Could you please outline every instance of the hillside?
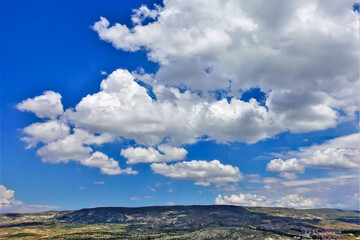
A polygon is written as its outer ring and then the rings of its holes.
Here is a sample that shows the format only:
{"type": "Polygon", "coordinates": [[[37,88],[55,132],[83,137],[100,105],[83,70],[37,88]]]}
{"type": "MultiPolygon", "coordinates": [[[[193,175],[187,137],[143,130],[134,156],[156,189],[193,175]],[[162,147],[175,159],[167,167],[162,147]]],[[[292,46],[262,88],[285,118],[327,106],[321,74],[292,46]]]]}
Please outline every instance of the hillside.
{"type": "Polygon", "coordinates": [[[74,211],[55,211],[32,214],[12,213],[0,215],[0,239],[7,239],[302,239],[318,237],[331,237],[335,239],[355,239],[360,233],[360,215],[357,211],[330,209],[318,209],[300,210],[285,208],[244,207],[220,205],[212,205],[210,206],[162,206],[131,208],[117,207],[104,207],[78,210],[74,211]]]}

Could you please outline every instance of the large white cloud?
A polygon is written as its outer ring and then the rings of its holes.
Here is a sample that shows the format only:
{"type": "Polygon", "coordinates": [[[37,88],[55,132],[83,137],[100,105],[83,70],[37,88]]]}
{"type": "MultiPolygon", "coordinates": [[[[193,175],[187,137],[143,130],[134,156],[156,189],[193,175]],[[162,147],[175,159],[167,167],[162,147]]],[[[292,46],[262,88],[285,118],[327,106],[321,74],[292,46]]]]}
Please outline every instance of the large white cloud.
{"type": "Polygon", "coordinates": [[[249,103],[233,98],[229,103],[225,98],[219,101],[206,99],[188,91],[182,93],[176,88],[168,88],[158,85],[154,89],[157,99],[153,99],[148,95],[147,90],[136,82],[133,75],[126,70],[119,69],[112,73],[101,84],[102,91],[95,94],[86,96],[73,110],[67,110],[65,116],[70,122],[94,132],[106,132],[115,134],[126,138],[133,139],[138,143],[146,145],[158,145],[165,139],[172,144],[192,143],[205,135],[220,142],[241,141],[252,143],[273,136],[286,128],[280,124],[276,124],[271,113],[265,107],[259,105],[253,98],[249,103]]]}
{"type": "Polygon", "coordinates": [[[280,172],[282,175],[292,173],[304,173],[304,168],[307,167],[332,169],[347,170],[356,170],[360,165],[360,152],[359,147],[360,137],[359,133],[352,134],[329,140],[321,144],[299,149],[299,151],[289,152],[285,155],[293,158],[287,159],[288,160],[276,159],[271,160],[267,165],[266,170],[274,172],[280,172]]]}
{"type": "Polygon", "coordinates": [[[43,94],[32,99],[30,98],[21,102],[21,103],[17,104],[17,108],[22,111],[29,111],[34,113],[37,117],[42,118],[48,118],[53,119],[62,114],[63,112],[63,106],[61,102],[61,95],[52,91],[45,91],[43,94]]]}
{"type": "Polygon", "coordinates": [[[198,1],[194,4],[186,1],[171,0],[165,2],[163,7],[156,6],[153,10],[143,6],[135,11],[132,17],[133,29],[118,23],[112,26],[103,16],[93,27],[102,39],[112,43],[116,48],[127,51],[146,50],[151,61],[159,63],[159,71],[153,75],[130,74],[125,71],[118,70],[101,83],[101,92],[86,97],[76,106],[75,111],[68,111],[67,116],[73,121],[84,127],[96,132],[112,132],[146,145],[157,145],[166,138],[171,144],[179,145],[193,142],[205,135],[220,142],[241,141],[252,143],[268,138],[287,130],[294,132],[306,132],[334,127],[337,122],[353,116],[358,107],[355,98],[359,84],[356,71],[356,17],[351,11],[351,1],[345,1],[341,4],[329,3],[322,1],[289,1],[279,6],[241,1],[198,1]],[[261,106],[255,101],[245,102],[234,98],[229,102],[225,99],[216,101],[207,94],[209,90],[225,89],[229,88],[230,94],[236,96],[252,87],[258,87],[267,94],[266,106],[261,106]],[[134,81],[134,76],[151,85],[157,98],[153,100],[141,86],[134,81]],[[202,97],[188,92],[182,93],[168,86],[185,86],[191,89],[202,91],[202,97]],[[153,19],[149,23],[142,25],[145,18],[153,19]],[[339,115],[338,110],[342,111],[346,116],[339,115]],[[268,12],[276,11],[276,17],[268,12]]]}
{"type": "Polygon", "coordinates": [[[194,181],[196,185],[208,186],[212,183],[238,182],[243,180],[243,176],[238,167],[234,167],[230,165],[223,165],[217,160],[209,161],[211,162],[194,160],[187,162],[185,161],[176,163],[171,165],[167,165],[166,163],[155,163],[151,164],[151,168],[155,173],[163,175],[169,177],[178,179],[182,179],[194,181]]]}
{"type": "Polygon", "coordinates": [[[127,164],[145,163],[160,162],[166,162],[183,160],[187,156],[187,151],[183,148],[172,147],[167,145],[159,145],[157,150],[151,147],[147,148],[137,147],[136,148],[132,147],[125,149],[121,150],[121,155],[128,159],[127,164]]]}
{"type": "Polygon", "coordinates": [[[280,113],[291,130],[297,131],[323,129],[334,125],[334,109],[340,109],[348,115],[354,116],[358,104],[356,98],[359,93],[359,83],[357,79],[357,16],[351,11],[352,1],[331,2],[320,0],[289,1],[270,4],[264,0],[254,2],[230,0],[222,1],[199,1],[195,3],[188,0],[170,0],[164,2],[164,6],[150,10],[144,6],[135,11],[133,18],[134,25],[133,29],[118,23],[113,26],[104,18],[94,24],[93,28],[103,40],[110,42],[118,49],[128,51],[147,50],[149,59],[160,64],[160,68],[155,77],[157,84],[183,85],[204,91],[227,88],[231,79],[231,92],[236,96],[240,89],[245,90],[251,87],[259,87],[265,92],[272,91],[274,111],[282,107],[282,103],[274,98],[284,98],[291,107],[280,113]],[[306,121],[293,123],[292,120],[302,116],[306,121]],[[142,22],[147,16],[153,20],[142,26],[142,22]],[[318,95],[318,103],[308,102],[318,95]]]}
{"type": "Polygon", "coordinates": [[[139,85],[134,76],[126,70],[118,69],[101,82],[101,92],[84,97],[74,109],[68,109],[65,114],[65,118],[77,126],[99,133],[107,132],[123,137],[134,140],[138,143],[150,146],[159,144],[166,140],[169,144],[176,145],[196,142],[203,136],[222,142],[243,141],[249,143],[253,143],[273,136],[288,129],[295,132],[304,132],[326,128],[335,125],[336,114],[332,109],[326,106],[320,96],[311,95],[313,100],[309,99],[309,94],[301,93],[295,96],[294,104],[286,102],[292,95],[270,93],[267,106],[261,106],[254,98],[247,102],[234,98],[229,101],[225,99],[217,100],[200,96],[189,91],[181,92],[176,88],[155,84],[153,90],[157,99],[152,99],[147,92],[146,88],[139,85]],[[302,98],[307,99],[305,103],[295,103],[302,98]],[[303,109],[303,115],[295,110],[303,109]]]}
{"type": "Polygon", "coordinates": [[[15,212],[17,213],[22,212],[36,212],[47,211],[52,210],[58,208],[53,206],[35,205],[30,205],[26,204],[21,201],[15,199],[15,191],[13,190],[7,189],[4,185],[0,185],[0,213],[15,212]]]}

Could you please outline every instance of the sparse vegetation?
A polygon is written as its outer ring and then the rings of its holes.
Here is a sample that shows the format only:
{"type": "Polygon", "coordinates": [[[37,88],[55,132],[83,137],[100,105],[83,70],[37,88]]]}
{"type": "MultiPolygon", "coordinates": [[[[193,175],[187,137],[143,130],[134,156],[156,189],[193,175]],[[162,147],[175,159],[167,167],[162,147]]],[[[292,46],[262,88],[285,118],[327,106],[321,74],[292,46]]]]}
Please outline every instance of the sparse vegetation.
{"type": "Polygon", "coordinates": [[[34,214],[0,214],[0,239],[24,239],[28,240],[49,239],[172,239],[277,239],[304,239],[314,237],[321,237],[327,234],[341,237],[341,239],[356,239],[360,231],[360,226],[353,221],[350,223],[341,219],[359,219],[359,212],[331,209],[327,210],[323,209],[301,210],[282,208],[248,208],[232,206],[178,206],[131,208],[104,208],[84,209],[77,211],[70,211],[50,212],[34,214]]]}

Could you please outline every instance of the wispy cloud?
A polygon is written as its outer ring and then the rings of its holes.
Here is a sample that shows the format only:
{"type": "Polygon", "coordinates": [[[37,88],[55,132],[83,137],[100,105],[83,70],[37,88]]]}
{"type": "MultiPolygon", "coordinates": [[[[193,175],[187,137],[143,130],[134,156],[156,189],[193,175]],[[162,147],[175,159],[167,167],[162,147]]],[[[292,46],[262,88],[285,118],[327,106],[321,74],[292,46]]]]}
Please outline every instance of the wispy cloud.
{"type": "Polygon", "coordinates": [[[102,185],[106,183],[103,181],[97,181],[99,182],[94,182],[94,184],[102,185]]]}

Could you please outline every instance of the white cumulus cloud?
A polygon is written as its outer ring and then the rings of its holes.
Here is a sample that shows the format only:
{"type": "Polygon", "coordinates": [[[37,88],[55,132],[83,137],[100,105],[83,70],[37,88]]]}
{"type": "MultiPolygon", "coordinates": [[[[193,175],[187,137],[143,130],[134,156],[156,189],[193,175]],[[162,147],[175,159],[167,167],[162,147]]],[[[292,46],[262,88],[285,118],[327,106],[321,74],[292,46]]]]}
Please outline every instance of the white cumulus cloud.
{"type": "Polygon", "coordinates": [[[181,86],[183,85],[206,92],[212,90],[231,88],[231,93],[235,96],[252,87],[259,87],[263,91],[270,94],[268,103],[291,131],[298,132],[325,129],[336,124],[336,111],[340,109],[348,116],[354,117],[358,108],[357,97],[359,93],[359,83],[357,76],[357,18],[351,10],[352,1],[331,2],[320,0],[288,1],[270,4],[265,0],[253,2],[230,0],[205,1],[201,0],[195,3],[189,0],[170,0],[164,2],[164,6],[151,9],[143,6],[136,10],[133,17],[134,27],[129,27],[120,23],[112,25],[104,16],[92,26],[101,39],[111,43],[115,48],[127,51],[145,50],[150,60],[160,64],[160,68],[154,78],[157,83],[181,86]],[[152,18],[151,23],[141,24],[144,18],[152,18]]]}
{"type": "Polygon", "coordinates": [[[118,161],[117,161],[98,151],[93,152],[91,145],[101,145],[101,144],[114,141],[114,137],[111,135],[106,133],[97,135],[91,134],[85,130],[77,128],[73,128],[70,134],[70,127],[64,123],[56,120],[52,120],[42,123],[35,123],[23,129],[23,133],[29,135],[21,139],[28,143],[28,147],[32,147],[40,142],[44,144],[37,150],[37,154],[41,157],[43,162],[58,163],[66,163],[69,161],[75,161],[80,164],[87,166],[99,168],[102,174],[114,175],[126,173],[127,174],[136,174],[138,173],[130,168],[120,169],[118,161]]]}
{"type": "MultiPolygon", "coordinates": [[[[229,101],[225,99],[218,100],[205,98],[189,91],[181,92],[176,88],[156,85],[153,90],[157,99],[152,99],[149,95],[146,88],[137,83],[134,76],[126,70],[118,69],[102,81],[100,92],[85,97],[77,105],[74,110],[68,109],[64,116],[69,122],[93,132],[108,133],[135,140],[137,143],[150,146],[161,144],[165,139],[172,145],[179,145],[199,141],[203,135],[220,142],[227,142],[240,141],[251,143],[274,136],[292,127],[287,126],[283,115],[277,114],[270,109],[260,105],[254,98],[247,102],[234,98],[229,101]]],[[[330,114],[329,124],[320,116],[319,121],[319,126],[310,130],[326,128],[334,124],[334,114],[330,114]]],[[[312,124],[317,121],[313,118],[306,119],[298,117],[290,120],[293,123],[312,124]]],[[[317,108],[323,106],[314,100],[314,116],[321,113],[317,108]]],[[[309,131],[309,127],[297,127],[295,131],[309,131]]],[[[291,110],[292,106],[288,106],[281,110],[288,117],[287,108],[291,110]]],[[[154,156],[157,150],[153,149],[146,149],[154,156]]],[[[146,151],[137,147],[136,151],[146,151]]]]}
{"type": "MultiPolygon", "coordinates": [[[[288,156],[294,157],[286,160],[276,159],[271,160],[267,165],[266,169],[267,171],[278,172],[283,176],[290,176],[287,174],[300,173],[304,173],[304,169],[307,167],[332,169],[347,170],[356,170],[360,165],[360,149],[359,151],[360,136],[359,132],[351,135],[344,136],[329,140],[321,144],[299,149],[299,151],[292,151],[285,154],[288,156]]],[[[287,178],[291,178],[291,176],[287,178]]]]}
{"type": "Polygon", "coordinates": [[[139,144],[148,145],[158,145],[165,139],[172,144],[178,145],[195,142],[205,135],[220,142],[237,141],[242,141],[253,143],[265,138],[271,137],[285,129],[281,124],[275,124],[272,114],[268,112],[266,108],[260,105],[253,98],[249,103],[234,98],[229,102],[225,99],[217,101],[204,98],[188,91],[182,93],[176,88],[161,86],[157,86],[154,90],[157,100],[152,99],[148,94],[146,88],[139,85],[135,80],[134,76],[126,70],[118,69],[101,82],[101,91],[95,94],[86,96],[77,105],[74,110],[68,109],[64,115],[67,120],[92,132],[106,132],[134,140],[139,144]]]}
{"type": "Polygon", "coordinates": [[[187,151],[183,148],[172,147],[167,145],[159,145],[157,150],[151,147],[146,148],[138,147],[132,147],[125,149],[121,149],[121,155],[128,159],[127,164],[145,163],[160,162],[166,162],[183,160],[187,156],[187,151]]]}
{"type": "Polygon", "coordinates": [[[356,133],[350,135],[344,136],[329,140],[324,143],[319,145],[315,145],[308,148],[301,148],[299,152],[290,153],[298,156],[304,164],[310,167],[324,168],[349,170],[353,169],[357,169],[360,165],[360,152],[359,148],[360,138],[360,133],[356,133]]]}
{"type": "Polygon", "coordinates": [[[155,163],[151,164],[151,169],[156,173],[165,176],[173,178],[195,181],[195,184],[198,185],[208,186],[213,183],[238,182],[243,180],[243,176],[238,167],[234,167],[230,165],[223,165],[217,160],[210,161],[210,162],[198,160],[195,160],[187,162],[185,161],[169,165],[165,163],[155,163]]]}
{"type": "Polygon", "coordinates": [[[285,161],[281,159],[274,159],[269,162],[266,167],[267,172],[268,171],[275,172],[280,172],[280,176],[285,178],[292,179],[296,178],[296,173],[304,173],[305,169],[303,165],[295,158],[292,159],[289,159],[285,161]]]}
{"type": "Polygon", "coordinates": [[[49,143],[59,139],[65,138],[70,133],[70,129],[67,125],[62,122],[56,120],[53,120],[45,122],[31,124],[31,125],[24,128],[23,131],[24,134],[29,135],[20,139],[24,141],[28,144],[27,148],[35,147],[39,142],[45,143],[49,143]]]}
{"type": "Polygon", "coordinates": [[[100,168],[101,172],[105,174],[112,175],[116,175],[124,173],[128,174],[132,174],[136,175],[138,172],[131,169],[132,168],[120,169],[118,162],[113,159],[102,153],[97,151],[93,153],[90,157],[83,159],[80,160],[80,163],[86,166],[95,167],[96,167],[100,168]]]}
{"type": "Polygon", "coordinates": [[[22,111],[26,111],[33,112],[37,117],[42,118],[47,118],[54,119],[63,113],[63,106],[61,102],[61,100],[62,96],[58,93],[51,91],[45,91],[42,95],[32,98],[27,99],[18,104],[17,103],[17,108],[22,111]]]}
{"type": "Polygon", "coordinates": [[[231,205],[250,206],[268,206],[269,202],[265,196],[260,196],[255,194],[247,193],[245,194],[241,193],[238,195],[234,194],[230,196],[224,195],[226,196],[223,196],[219,194],[215,200],[215,204],[220,205],[231,205]]]}
{"type": "Polygon", "coordinates": [[[301,165],[300,165],[298,161],[294,158],[295,159],[291,159],[284,161],[280,159],[275,159],[270,161],[270,162],[267,166],[266,170],[276,172],[286,172],[303,173],[304,171],[304,167],[301,165]]]}

